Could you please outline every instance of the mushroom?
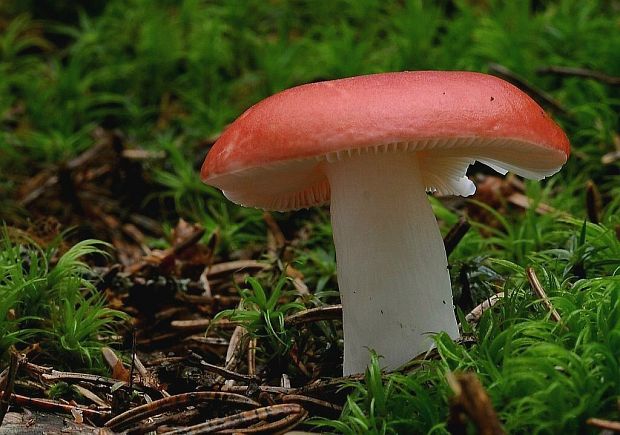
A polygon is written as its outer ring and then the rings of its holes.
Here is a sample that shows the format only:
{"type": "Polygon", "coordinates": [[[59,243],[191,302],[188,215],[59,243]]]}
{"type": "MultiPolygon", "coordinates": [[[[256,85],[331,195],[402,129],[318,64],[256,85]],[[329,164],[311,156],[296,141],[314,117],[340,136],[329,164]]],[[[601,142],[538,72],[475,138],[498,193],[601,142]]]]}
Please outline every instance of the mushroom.
{"type": "Polygon", "coordinates": [[[465,176],[468,166],[477,160],[504,174],[509,170],[527,178],[540,179],[558,172],[569,156],[569,141],[563,132],[532,99],[511,84],[492,76],[470,72],[421,71],[377,74],[302,85],[271,96],[250,108],[229,126],[209,152],[200,172],[204,182],[220,188],[226,197],[236,203],[268,210],[287,211],[329,203],[336,251],[338,284],[343,308],[343,324],[345,344],[343,370],[345,375],[364,371],[372,348],[383,357],[382,364],[393,369],[432,347],[432,334],[443,331],[453,338],[459,337],[444,246],[426,191],[467,196],[473,194],[476,186],[465,176]]]}

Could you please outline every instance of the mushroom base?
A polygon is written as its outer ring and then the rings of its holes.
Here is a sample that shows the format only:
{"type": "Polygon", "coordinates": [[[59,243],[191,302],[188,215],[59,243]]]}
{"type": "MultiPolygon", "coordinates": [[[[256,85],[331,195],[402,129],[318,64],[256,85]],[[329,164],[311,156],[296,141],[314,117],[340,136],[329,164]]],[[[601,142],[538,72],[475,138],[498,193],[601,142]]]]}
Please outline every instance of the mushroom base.
{"type": "Polygon", "coordinates": [[[453,308],[451,287],[444,245],[422,181],[418,160],[416,153],[392,152],[383,154],[368,153],[344,158],[325,166],[331,189],[331,218],[336,249],[338,280],[343,310],[343,323],[345,343],[343,371],[345,375],[363,372],[369,361],[369,348],[384,357],[380,360],[383,367],[394,369],[432,347],[432,334],[444,331],[452,338],[458,338],[459,332],[453,308]]]}

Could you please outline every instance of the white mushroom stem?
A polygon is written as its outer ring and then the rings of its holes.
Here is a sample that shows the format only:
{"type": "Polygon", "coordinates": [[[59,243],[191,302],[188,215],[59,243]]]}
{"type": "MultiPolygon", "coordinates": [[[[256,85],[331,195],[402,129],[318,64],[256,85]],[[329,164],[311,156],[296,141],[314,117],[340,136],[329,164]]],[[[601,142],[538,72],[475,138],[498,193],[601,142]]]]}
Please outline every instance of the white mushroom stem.
{"type": "Polygon", "coordinates": [[[459,334],[453,307],[450,281],[445,250],[436,220],[426,194],[416,153],[391,152],[378,154],[369,153],[347,157],[325,165],[331,188],[331,217],[337,260],[338,281],[343,309],[343,322],[345,345],[343,370],[345,375],[363,372],[369,361],[369,348],[382,355],[381,366],[394,369],[432,347],[431,334],[445,331],[453,338],[458,338],[459,334]]]}

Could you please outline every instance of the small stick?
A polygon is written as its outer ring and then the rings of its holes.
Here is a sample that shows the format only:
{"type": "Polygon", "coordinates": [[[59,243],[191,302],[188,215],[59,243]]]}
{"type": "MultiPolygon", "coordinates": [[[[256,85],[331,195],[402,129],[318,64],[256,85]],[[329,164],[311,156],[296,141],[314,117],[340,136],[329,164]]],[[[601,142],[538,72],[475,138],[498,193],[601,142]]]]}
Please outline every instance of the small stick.
{"type": "Polygon", "coordinates": [[[130,393],[133,393],[133,379],[135,367],[136,357],[136,328],[134,328],[136,327],[132,328],[132,360],[129,375],[129,387],[130,393]]]}
{"type": "Polygon", "coordinates": [[[106,384],[112,386],[119,382],[117,379],[101,376],[89,374],[66,372],[52,370],[48,373],[44,373],[40,375],[44,380],[49,381],[63,380],[68,381],[82,381],[89,382],[97,384],[106,384]]]}
{"type": "Polygon", "coordinates": [[[248,374],[251,378],[256,376],[256,359],[257,339],[253,338],[249,341],[247,354],[248,374]]]}
{"type": "Polygon", "coordinates": [[[491,296],[478,305],[467,314],[465,318],[468,322],[476,324],[480,319],[485,311],[492,307],[500,300],[504,298],[504,292],[500,292],[491,296]]]}
{"type": "Polygon", "coordinates": [[[245,269],[264,269],[270,266],[264,263],[259,262],[254,260],[238,260],[228,262],[215,264],[210,267],[207,275],[210,276],[216,275],[227,272],[234,272],[239,271],[245,269]]]}
{"type": "Polygon", "coordinates": [[[226,384],[222,386],[221,391],[236,393],[241,394],[248,394],[248,390],[249,391],[256,389],[262,393],[271,394],[287,394],[296,392],[296,388],[285,388],[277,386],[260,385],[256,386],[238,385],[226,385],[226,384]]]}
{"type": "Polygon", "coordinates": [[[443,239],[446,252],[446,256],[450,256],[450,255],[471,227],[471,225],[468,220],[461,216],[458,221],[449,231],[443,239]]]}
{"type": "Polygon", "coordinates": [[[173,320],[170,324],[173,329],[185,331],[204,330],[210,326],[217,327],[223,329],[229,329],[234,327],[238,327],[237,323],[224,319],[214,322],[210,319],[197,319],[193,320],[173,320]]]}
{"type": "Polygon", "coordinates": [[[608,153],[607,153],[601,157],[601,163],[605,165],[607,165],[611,164],[620,159],[620,150],[615,150],[617,151],[612,151],[608,153]]]}
{"type": "Polygon", "coordinates": [[[169,393],[163,388],[159,384],[157,380],[152,377],[136,353],[135,356],[135,366],[140,376],[140,383],[145,386],[153,389],[160,392],[163,397],[170,397],[170,393],[169,393]]]}
{"type": "Polygon", "coordinates": [[[272,405],[274,406],[260,408],[231,415],[226,417],[211,419],[203,423],[167,433],[170,435],[196,435],[206,433],[218,432],[223,430],[236,428],[242,425],[246,426],[262,421],[292,414],[302,414],[304,411],[301,405],[293,404],[272,405]]]}
{"type": "Polygon", "coordinates": [[[602,200],[600,192],[595,183],[591,180],[586,181],[586,207],[588,218],[592,223],[597,224],[600,222],[601,211],[602,207],[602,200]]]}
{"type": "Polygon", "coordinates": [[[72,386],[79,394],[95,403],[97,405],[103,408],[109,409],[110,405],[107,403],[96,394],[88,389],[82,386],[76,384],[72,386]]]}
{"type": "Polygon", "coordinates": [[[309,378],[312,377],[310,373],[299,357],[297,350],[297,346],[293,346],[289,351],[289,355],[292,361],[295,365],[300,371],[303,375],[309,378]]]}
{"type": "Polygon", "coordinates": [[[153,418],[148,422],[142,423],[133,427],[127,431],[127,435],[143,435],[152,432],[156,432],[157,428],[164,425],[171,426],[171,425],[180,426],[187,424],[190,421],[196,419],[200,416],[201,411],[197,409],[191,409],[179,412],[172,414],[168,414],[153,418]]]}
{"type": "Polygon", "coordinates": [[[286,373],[282,373],[281,376],[280,383],[282,388],[290,389],[291,387],[290,383],[290,379],[288,375],[286,373]]]}
{"type": "Polygon", "coordinates": [[[533,268],[529,267],[526,270],[526,274],[531,287],[535,294],[539,297],[550,313],[552,319],[557,323],[562,324],[562,320],[559,314],[553,306],[540,282],[533,268]]]}
{"type": "Polygon", "coordinates": [[[278,224],[270,212],[265,211],[263,214],[263,218],[266,224],[268,229],[273,235],[275,242],[276,247],[278,250],[283,248],[286,243],[286,239],[278,224]]]}
{"type": "Polygon", "coordinates": [[[620,77],[611,76],[601,72],[589,69],[572,67],[552,66],[538,68],[537,73],[542,74],[552,74],[564,76],[572,76],[593,79],[612,86],[620,86],[620,77]]]}
{"type": "Polygon", "coordinates": [[[241,326],[236,326],[230,339],[226,354],[225,361],[225,368],[229,370],[233,369],[236,365],[237,361],[237,349],[246,333],[245,329],[241,326]]]}
{"type": "Polygon", "coordinates": [[[105,426],[115,431],[119,431],[138,421],[160,414],[170,410],[190,405],[194,406],[202,402],[208,401],[219,400],[223,402],[253,407],[259,407],[260,403],[241,395],[233,393],[212,391],[207,392],[200,392],[184,393],[160,399],[147,404],[136,407],[118,415],[106,422],[105,426]]]}
{"type": "Polygon", "coordinates": [[[1,425],[8,410],[9,406],[10,399],[13,392],[14,385],[17,372],[20,365],[20,361],[18,356],[16,352],[12,350],[10,353],[10,363],[6,377],[5,383],[2,386],[3,391],[2,395],[0,399],[0,425],[1,425]]]}
{"type": "Polygon", "coordinates": [[[243,382],[257,382],[261,380],[255,375],[253,374],[246,375],[215,365],[208,363],[201,359],[200,364],[206,371],[217,374],[221,376],[226,379],[231,379],[243,382]]]}
{"type": "Polygon", "coordinates": [[[286,326],[293,326],[305,323],[308,323],[326,320],[342,320],[342,305],[338,304],[339,305],[334,305],[309,309],[301,311],[285,317],[284,322],[286,326]]]}
{"type": "Polygon", "coordinates": [[[306,405],[306,407],[317,407],[328,411],[332,415],[339,415],[342,411],[343,407],[333,403],[308,396],[296,394],[288,394],[281,397],[281,401],[286,403],[290,402],[295,403],[302,405],[306,405]]]}
{"type": "MultiPolygon", "coordinates": [[[[292,429],[299,424],[302,420],[306,418],[308,414],[306,411],[299,413],[294,413],[284,417],[284,418],[268,423],[259,423],[243,429],[241,433],[245,434],[248,433],[265,433],[269,434],[274,433],[289,433],[288,431],[292,429]]],[[[218,434],[238,434],[240,433],[238,429],[228,429],[226,430],[218,431],[218,434]]]]}
{"type": "Polygon", "coordinates": [[[100,411],[88,408],[70,405],[49,399],[33,398],[13,393],[11,396],[11,402],[23,407],[31,407],[56,412],[62,412],[71,413],[76,411],[80,413],[85,417],[93,420],[99,422],[106,420],[110,416],[110,412],[106,411],[100,411]]]}
{"type": "Polygon", "coordinates": [[[620,432],[620,422],[607,420],[598,418],[590,418],[586,420],[586,423],[599,429],[612,431],[615,432],[620,432]]]}
{"type": "Polygon", "coordinates": [[[448,431],[453,434],[457,434],[466,433],[465,427],[467,416],[475,425],[477,430],[476,433],[483,435],[501,435],[505,434],[497,415],[489,398],[481,383],[475,375],[470,373],[456,374],[449,372],[447,375],[447,381],[453,391],[454,395],[451,399],[450,404],[450,411],[447,426],[448,431]]]}

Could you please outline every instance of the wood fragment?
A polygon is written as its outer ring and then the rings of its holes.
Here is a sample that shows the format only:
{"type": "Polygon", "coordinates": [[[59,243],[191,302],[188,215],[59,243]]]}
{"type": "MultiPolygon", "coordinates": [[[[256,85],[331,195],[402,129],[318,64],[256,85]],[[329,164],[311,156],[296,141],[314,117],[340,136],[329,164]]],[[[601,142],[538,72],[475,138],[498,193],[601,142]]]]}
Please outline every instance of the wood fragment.
{"type": "Polygon", "coordinates": [[[49,373],[43,373],[41,376],[42,379],[46,381],[56,381],[60,380],[78,382],[82,381],[89,382],[97,384],[104,384],[112,386],[118,383],[119,381],[113,378],[96,375],[82,373],[66,372],[59,371],[51,369],[49,373]]]}
{"type": "Polygon", "coordinates": [[[218,431],[217,434],[237,434],[260,433],[269,434],[278,433],[283,434],[281,433],[293,434],[293,432],[288,432],[295,427],[309,415],[305,410],[300,413],[293,413],[278,420],[268,423],[261,422],[239,431],[239,429],[230,429],[218,431]]]}
{"type": "Polygon", "coordinates": [[[198,343],[209,345],[218,346],[228,346],[229,342],[225,338],[219,337],[206,337],[203,335],[191,335],[183,340],[192,341],[198,343]]]}
{"type": "Polygon", "coordinates": [[[563,324],[561,317],[557,311],[553,306],[540,282],[533,268],[529,267],[526,270],[526,274],[531,287],[534,292],[539,298],[548,310],[552,319],[559,324],[563,324]]]}
{"type": "MultiPolygon", "coordinates": [[[[534,202],[524,194],[517,192],[511,194],[506,198],[508,202],[524,209],[528,209],[532,208],[534,202]]],[[[545,203],[540,202],[536,204],[536,212],[541,215],[558,212],[558,210],[545,203]]]]}
{"type": "Polygon", "coordinates": [[[291,388],[290,380],[289,376],[285,373],[282,373],[281,376],[280,384],[282,388],[289,389],[291,388]]]}
{"type": "Polygon", "coordinates": [[[251,338],[248,344],[247,355],[248,375],[252,377],[256,377],[256,361],[257,339],[255,338],[251,338]]]}
{"type": "Polygon", "coordinates": [[[280,250],[284,247],[286,243],[286,239],[278,224],[271,213],[266,210],[263,214],[263,218],[267,226],[269,232],[273,235],[276,249],[280,250]]]}
{"type": "Polygon", "coordinates": [[[106,422],[105,426],[115,431],[120,431],[141,420],[175,409],[191,405],[195,406],[200,403],[217,400],[222,402],[235,404],[240,406],[259,407],[260,403],[241,395],[233,393],[217,391],[209,391],[207,392],[198,392],[184,393],[160,399],[144,405],[133,408],[113,418],[106,422]]]}
{"type": "Polygon", "coordinates": [[[220,274],[230,272],[235,272],[240,271],[246,269],[264,269],[270,267],[268,264],[263,263],[253,260],[237,260],[233,261],[215,264],[210,267],[207,274],[209,277],[220,274]]]}
{"type": "Polygon", "coordinates": [[[342,411],[343,407],[339,405],[323,400],[308,396],[304,395],[294,394],[287,394],[282,396],[280,400],[284,403],[297,403],[303,406],[307,409],[312,407],[319,408],[324,411],[327,411],[328,415],[333,416],[339,415],[342,411]]]}
{"type": "Polygon", "coordinates": [[[66,404],[55,400],[38,398],[33,398],[18,394],[13,393],[10,398],[11,402],[23,407],[30,407],[55,412],[61,412],[71,414],[73,410],[77,410],[81,412],[83,416],[100,424],[107,420],[111,414],[109,411],[101,411],[83,407],[66,404]]]}
{"type": "Polygon", "coordinates": [[[607,153],[601,157],[601,163],[605,165],[608,165],[620,160],[620,150],[618,150],[607,153]]]}
{"type": "Polygon", "coordinates": [[[199,418],[201,414],[200,409],[189,409],[184,411],[154,417],[143,423],[138,424],[127,430],[127,435],[141,435],[156,431],[160,426],[182,426],[188,424],[188,422],[199,418]]]}
{"type": "Polygon", "coordinates": [[[467,433],[467,420],[470,420],[476,427],[476,433],[483,435],[503,435],[505,432],[494,409],[489,397],[477,377],[471,373],[463,373],[459,374],[447,373],[447,380],[454,394],[450,401],[450,409],[448,418],[447,429],[451,434],[463,434],[467,433]]]}
{"type": "Polygon", "coordinates": [[[599,71],[584,68],[574,67],[552,66],[548,66],[537,69],[537,73],[542,74],[551,74],[555,75],[579,77],[592,79],[611,86],[620,86],[620,77],[611,76],[599,71]]]}
{"type": "Polygon", "coordinates": [[[2,389],[2,394],[0,397],[0,425],[1,425],[8,410],[11,396],[13,392],[16,377],[20,364],[20,360],[17,353],[12,349],[10,352],[10,361],[8,371],[0,388],[2,389]]]}
{"type": "Polygon", "coordinates": [[[595,427],[602,430],[606,430],[611,431],[616,433],[620,433],[620,422],[597,418],[588,418],[586,421],[587,424],[595,427]]]}
{"type": "Polygon", "coordinates": [[[458,221],[449,231],[446,235],[443,240],[446,252],[446,256],[449,257],[458,244],[469,230],[471,227],[471,225],[467,219],[461,216],[458,221]]]}
{"type": "Polygon", "coordinates": [[[194,304],[200,304],[209,305],[216,304],[219,306],[228,306],[238,304],[240,300],[240,296],[224,296],[217,294],[212,296],[196,295],[191,295],[184,292],[176,292],[175,298],[178,300],[194,304]]]}
{"type": "Polygon", "coordinates": [[[299,404],[282,404],[265,407],[243,412],[220,418],[216,418],[200,424],[176,430],[168,433],[170,435],[193,435],[217,432],[229,429],[238,428],[241,426],[248,426],[255,423],[294,414],[301,414],[305,411],[299,404]]]}
{"type": "Polygon", "coordinates": [[[121,381],[126,382],[130,382],[130,372],[124,366],[122,362],[116,355],[112,349],[106,346],[101,349],[102,354],[106,362],[112,371],[112,378],[121,381]]]}
{"type": "Polygon", "coordinates": [[[246,332],[245,328],[241,326],[236,326],[230,339],[226,354],[225,361],[225,367],[230,370],[236,366],[237,358],[237,349],[240,345],[244,336],[245,336],[246,332]]]}
{"type": "Polygon", "coordinates": [[[205,330],[210,326],[211,326],[223,329],[231,329],[234,327],[238,327],[238,324],[227,319],[221,319],[215,322],[210,319],[196,319],[194,320],[175,320],[170,323],[171,327],[176,330],[190,331],[201,330],[205,330]]]}
{"type": "Polygon", "coordinates": [[[110,408],[110,405],[102,399],[96,394],[88,389],[80,385],[72,385],[72,388],[85,398],[88,399],[97,405],[102,408],[110,408]]]}
{"type": "Polygon", "coordinates": [[[496,303],[504,298],[504,292],[500,292],[491,296],[475,307],[466,315],[465,319],[469,322],[474,324],[478,322],[482,316],[484,312],[495,305],[496,303]]]}
{"type": "Polygon", "coordinates": [[[231,379],[240,381],[245,382],[252,382],[257,383],[261,381],[256,375],[252,374],[245,375],[213,364],[208,363],[202,359],[200,362],[202,368],[209,372],[217,374],[221,376],[226,379],[231,379]]]}
{"type": "Polygon", "coordinates": [[[157,151],[151,150],[139,149],[123,149],[121,153],[122,157],[129,160],[153,160],[162,159],[166,157],[165,151],[161,150],[157,151]]]}
{"type": "Polygon", "coordinates": [[[587,214],[589,221],[595,224],[599,224],[602,211],[602,200],[600,192],[596,185],[591,179],[586,182],[586,206],[587,214]]]}
{"type": "Polygon", "coordinates": [[[242,394],[246,394],[256,388],[262,393],[273,394],[289,394],[298,393],[297,389],[293,388],[285,388],[278,386],[260,385],[256,386],[238,385],[226,385],[226,384],[222,386],[221,391],[242,394]]]}
{"type": "Polygon", "coordinates": [[[289,327],[305,323],[308,323],[326,320],[342,320],[342,304],[334,305],[303,310],[288,316],[284,320],[285,326],[289,327]]]}
{"type": "Polygon", "coordinates": [[[201,284],[203,291],[202,296],[212,298],[212,293],[210,284],[208,278],[208,274],[209,266],[206,266],[201,274],[199,278],[199,283],[201,284]]]}
{"type": "Polygon", "coordinates": [[[289,351],[289,356],[291,360],[303,375],[308,378],[311,378],[311,375],[309,371],[298,355],[298,349],[297,345],[294,345],[289,351]]]}

